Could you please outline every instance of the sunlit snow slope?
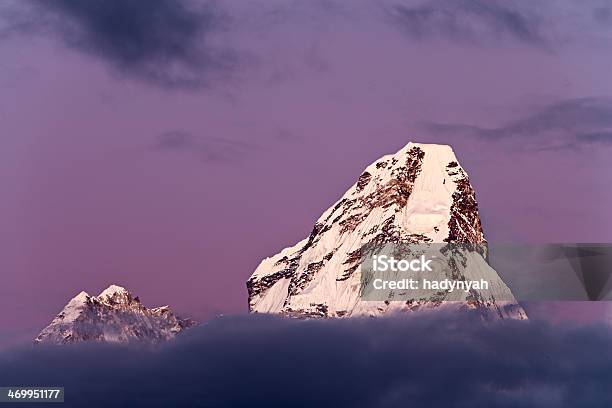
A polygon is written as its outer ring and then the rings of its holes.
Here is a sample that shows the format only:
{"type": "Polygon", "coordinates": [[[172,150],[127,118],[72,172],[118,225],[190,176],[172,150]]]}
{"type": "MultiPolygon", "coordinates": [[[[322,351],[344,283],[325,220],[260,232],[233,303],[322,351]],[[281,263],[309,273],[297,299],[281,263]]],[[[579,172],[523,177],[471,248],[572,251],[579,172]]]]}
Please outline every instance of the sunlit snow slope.
{"type": "Polygon", "coordinates": [[[311,233],[307,238],[273,256],[263,260],[247,282],[250,312],[277,313],[296,316],[336,317],[366,315],[374,316],[397,311],[414,311],[444,308],[475,309],[490,318],[526,318],[525,314],[499,276],[487,263],[483,254],[472,253],[452,272],[461,279],[487,279],[493,287],[492,292],[482,293],[472,292],[461,295],[457,292],[437,294],[435,298],[401,301],[363,301],[360,295],[361,262],[364,251],[392,243],[413,244],[444,243],[486,243],[481,224],[475,195],[466,173],[459,164],[450,146],[410,143],[397,153],[383,157],[367,167],[350,189],[317,220],[311,233]]]}

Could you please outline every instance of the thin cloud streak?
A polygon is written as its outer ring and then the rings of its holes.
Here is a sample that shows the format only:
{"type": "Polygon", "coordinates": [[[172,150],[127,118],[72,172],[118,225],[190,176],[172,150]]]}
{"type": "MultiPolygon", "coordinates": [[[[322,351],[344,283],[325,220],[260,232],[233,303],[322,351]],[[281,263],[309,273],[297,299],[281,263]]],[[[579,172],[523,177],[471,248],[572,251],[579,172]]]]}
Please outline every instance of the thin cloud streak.
{"type": "Polygon", "coordinates": [[[185,131],[179,130],[175,130],[166,132],[158,136],[155,144],[152,146],[153,150],[166,152],[189,153],[195,154],[201,160],[208,163],[218,162],[223,163],[230,163],[241,159],[250,152],[258,149],[257,145],[245,142],[214,137],[203,136],[199,137],[193,135],[185,131]]]}
{"type": "Polygon", "coordinates": [[[525,117],[500,126],[487,128],[474,125],[454,123],[441,123],[427,122],[421,124],[424,129],[434,134],[443,135],[454,135],[475,137],[489,141],[501,141],[518,137],[525,141],[534,143],[539,148],[575,147],[586,144],[610,143],[612,134],[609,129],[612,125],[612,98],[604,97],[587,97],[561,101],[544,107],[525,117]]]}
{"type": "Polygon", "coordinates": [[[455,1],[447,0],[441,0],[409,5],[403,4],[398,4],[389,9],[389,15],[394,23],[400,27],[404,33],[416,40],[424,40],[440,38],[452,41],[482,45],[492,45],[506,41],[513,41],[539,48],[548,48],[547,40],[542,33],[543,23],[532,4],[525,4],[496,1],[466,0],[455,1]]]}

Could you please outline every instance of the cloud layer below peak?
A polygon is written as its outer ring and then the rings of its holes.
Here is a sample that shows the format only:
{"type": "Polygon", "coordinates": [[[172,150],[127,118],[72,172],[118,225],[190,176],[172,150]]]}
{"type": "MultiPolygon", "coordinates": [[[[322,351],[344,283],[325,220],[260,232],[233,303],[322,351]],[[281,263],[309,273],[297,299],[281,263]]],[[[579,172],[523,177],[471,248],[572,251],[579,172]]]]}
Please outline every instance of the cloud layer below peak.
{"type": "Polygon", "coordinates": [[[398,318],[354,320],[300,321],[260,316],[229,317],[219,318],[189,332],[182,338],[156,351],[96,345],[56,348],[43,348],[0,354],[0,384],[62,384],[66,390],[68,406],[89,406],[128,405],[134,407],[188,406],[196,401],[203,406],[269,406],[329,406],[398,407],[402,406],[529,407],[600,407],[612,404],[608,387],[612,379],[611,332],[605,327],[555,327],[532,322],[483,323],[473,317],[433,313],[398,318]]]}

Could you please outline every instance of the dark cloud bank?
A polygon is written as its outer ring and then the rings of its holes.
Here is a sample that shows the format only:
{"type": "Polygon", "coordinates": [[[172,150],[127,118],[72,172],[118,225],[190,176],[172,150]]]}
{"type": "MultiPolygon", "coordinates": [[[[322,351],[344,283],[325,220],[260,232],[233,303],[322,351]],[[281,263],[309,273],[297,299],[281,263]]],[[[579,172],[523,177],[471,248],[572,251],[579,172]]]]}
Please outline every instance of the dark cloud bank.
{"type": "Polygon", "coordinates": [[[72,347],[38,347],[0,354],[0,384],[61,384],[66,388],[67,407],[242,407],[483,407],[612,407],[612,394],[609,387],[612,382],[612,333],[604,327],[555,327],[532,322],[508,322],[485,324],[473,318],[434,314],[415,317],[354,320],[300,321],[261,316],[243,316],[218,318],[157,351],[145,351],[134,348],[91,345],[72,347]]]}
{"type": "Polygon", "coordinates": [[[125,75],[159,85],[171,87],[195,87],[208,84],[212,80],[227,74],[236,64],[236,54],[231,50],[211,44],[211,37],[222,29],[226,18],[212,2],[190,2],[182,0],[158,0],[152,1],[130,0],[52,0],[31,0],[38,18],[33,20],[28,29],[39,32],[42,26],[46,32],[59,36],[66,45],[104,60],[125,75]]]}

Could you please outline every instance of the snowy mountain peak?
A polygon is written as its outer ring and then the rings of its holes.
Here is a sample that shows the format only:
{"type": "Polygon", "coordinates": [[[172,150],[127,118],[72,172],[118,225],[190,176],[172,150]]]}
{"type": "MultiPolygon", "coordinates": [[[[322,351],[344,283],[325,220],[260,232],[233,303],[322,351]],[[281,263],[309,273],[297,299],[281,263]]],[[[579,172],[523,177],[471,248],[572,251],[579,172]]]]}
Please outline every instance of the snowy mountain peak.
{"type": "Polygon", "coordinates": [[[90,295],[87,292],[83,291],[82,291],[78,294],[73,298],[72,298],[70,302],[81,303],[86,302],[89,297],[90,299],[90,295]]]}
{"type": "Polygon", "coordinates": [[[91,296],[83,291],[71,299],[68,303],[46,328],[42,330],[36,339],[35,343],[65,344],[87,341],[96,341],[122,343],[135,342],[157,342],[175,337],[179,332],[196,324],[192,319],[182,319],[174,315],[169,306],[158,307],[150,309],[143,306],[138,297],[133,297],[125,288],[115,285],[111,285],[97,296],[91,296]]]}
{"type": "Polygon", "coordinates": [[[124,294],[128,294],[129,292],[123,287],[113,284],[111,284],[111,285],[101,292],[98,296],[100,297],[107,296],[111,296],[115,294],[115,293],[124,294]]]}
{"type": "Polygon", "coordinates": [[[75,321],[79,316],[82,311],[87,305],[90,300],[90,295],[86,292],[82,291],[71,299],[58,316],[59,317],[61,316],[62,321],[67,323],[75,321]]]}
{"type": "MultiPolygon", "coordinates": [[[[439,306],[452,297],[440,294],[434,299],[417,299],[407,302],[386,302],[364,301],[360,296],[361,263],[364,253],[386,245],[453,243],[486,243],[479,216],[476,196],[466,172],[460,165],[451,147],[446,145],[409,143],[396,153],[384,156],[367,167],[343,196],[320,216],[307,238],[273,256],[263,260],[247,282],[250,311],[305,316],[337,317],[360,315],[378,315],[401,310],[411,311],[439,306]]],[[[481,270],[495,280],[496,294],[510,300],[508,304],[479,296],[475,302],[470,296],[470,308],[479,307],[496,316],[524,318],[524,314],[507,287],[485,261],[486,252],[474,260],[478,265],[467,268],[481,270]]],[[[454,271],[457,276],[465,276],[469,271],[454,271]]],[[[459,304],[469,304],[464,298],[459,304]]]]}
{"type": "Polygon", "coordinates": [[[139,302],[139,298],[134,298],[130,293],[130,292],[123,287],[112,284],[98,295],[98,299],[108,299],[113,301],[116,303],[124,303],[128,304],[132,302],[139,302]]]}

